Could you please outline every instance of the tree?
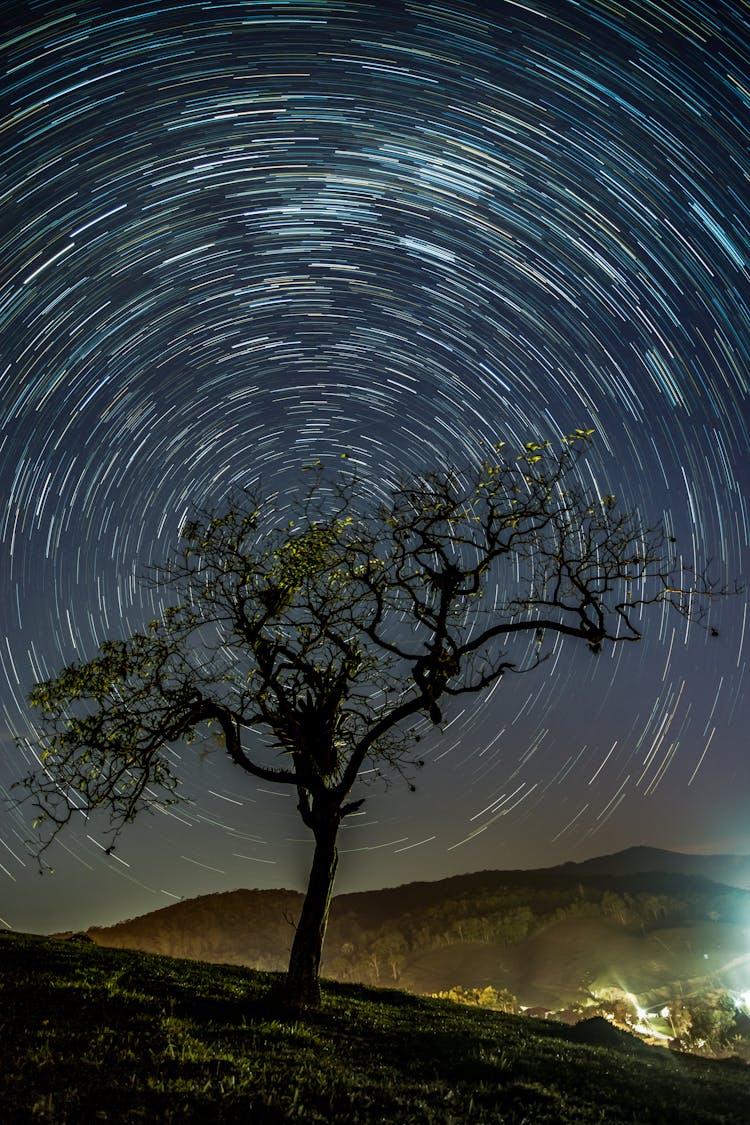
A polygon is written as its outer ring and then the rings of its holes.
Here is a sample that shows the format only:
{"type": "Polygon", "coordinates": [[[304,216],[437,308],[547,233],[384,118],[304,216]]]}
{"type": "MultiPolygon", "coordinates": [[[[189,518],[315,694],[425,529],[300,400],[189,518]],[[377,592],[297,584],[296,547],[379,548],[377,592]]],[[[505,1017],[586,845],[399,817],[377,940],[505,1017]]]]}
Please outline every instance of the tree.
{"type": "Polygon", "coordinates": [[[293,522],[283,523],[278,503],[249,491],[225,511],[204,513],[186,523],[176,558],[148,578],[165,605],[159,618],[127,639],[106,641],[90,662],[67,666],[56,678],[36,684],[29,700],[40,716],[39,768],[24,781],[37,810],[41,851],[72,817],[102,808],[110,819],[112,838],[144,808],[180,798],[173,745],[200,737],[214,724],[232,762],[255,779],[296,789],[298,813],[315,838],[312,865],[286,977],[286,999],[292,1007],[319,1002],[319,966],[337,861],[337,835],[341,821],[364,803],[351,795],[364,765],[409,776],[422,728],[441,723],[445,699],[485,690],[506,674],[528,671],[543,662],[547,637],[580,640],[591,650],[638,640],[647,608],[662,605],[692,619],[711,585],[685,573],[668,536],[644,526],[635,511],[620,511],[613,496],[591,497],[580,486],[579,464],[591,431],[576,431],[555,450],[550,443],[529,442],[517,457],[506,453],[503,442],[488,448],[481,463],[464,471],[440,470],[406,480],[376,507],[360,504],[357,475],[346,471],[331,480],[317,464],[293,522]]]}
{"type": "Polygon", "coordinates": [[[497,989],[493,986],[487,986],[483,988],[465,987],[461,985],[454,985],[449,990],[431,994],[437,999],[448,999],[456,1003],[513,1014],[519,1014],[519,1004],[515,995],[505,988],[497,989]]]}
{"type": "Polygon", "coordinates": [[[685,1002],[685,1007],[689,1012],[689,1028],[688,1041],[692,1047],[711,1053],[717,1053],[726,1047],[737,1031],[737,1011],[734,1001],[729,993],[720,991],[712,993],[698,995],[685,1002]]]}
{"type": "Polygon", "coordinates": [[[688,1007],[680,996],[673,996],[662,1011],[669,1020],[675,1039],[687,1042],[690,1040],[691,1022],[692,1024],[691,1014],[688,1007]]]}

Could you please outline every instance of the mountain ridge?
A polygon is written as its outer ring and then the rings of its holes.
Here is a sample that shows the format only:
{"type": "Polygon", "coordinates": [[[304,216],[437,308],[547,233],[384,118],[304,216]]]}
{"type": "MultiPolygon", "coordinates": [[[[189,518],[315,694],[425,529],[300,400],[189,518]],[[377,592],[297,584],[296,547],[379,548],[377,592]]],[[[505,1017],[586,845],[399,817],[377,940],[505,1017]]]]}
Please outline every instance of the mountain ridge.
{"type": "Polygon", "coordinates": [[[556,870],[596,874],[636,873],[657,870],[680,874],[701,875],[714,881],[743,889],[750,889],[750,855],[728,853],[714,854],[699,853],[695,854],[679,852],[642,845],[635,845],[617,852],[580,861],[570,861],[557,866],[556,870]]]}

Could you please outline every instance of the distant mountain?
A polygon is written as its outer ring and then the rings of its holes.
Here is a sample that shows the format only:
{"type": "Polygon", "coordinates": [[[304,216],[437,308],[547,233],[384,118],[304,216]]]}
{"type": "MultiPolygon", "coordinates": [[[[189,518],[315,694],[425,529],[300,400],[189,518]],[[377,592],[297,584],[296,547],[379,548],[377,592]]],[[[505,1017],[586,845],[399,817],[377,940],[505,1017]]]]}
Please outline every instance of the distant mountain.
{"type": "Polygon", "coordinates": [[[580,875],[604,874],[625,875],[649,872],[662,872],[703,877],[718,883],[750,890],[750,855],[692,855],[643,846],[635,846],[611,855],[597,857],[578,863],[568,862],[555,870],[580,875]]]}
{"type": "MultiPolygon", "coordinates": [[[[638,994],[668,990],[674,982],[724,981],[726,987],[745,988],[750,966],[744,929],[750,910],[750,891],[718,883],[703,872],[740,871],[746,857],[688,856],[636,847],[620,854],[544,870],[487,871],[381,890],[334,897],[323,960],[323,974],[341,980],[392,986],[416,992],[438,992],[454,986],[509,988],[523,1003],[556,1006],[584,997],[591,988],[625,987],[638,994]]],[[[285,969],[303,895],[289,890],[238,890],[187,900],[111,927],[90,929],[87,934],[98,944],[273,970],[285,969]]]]}

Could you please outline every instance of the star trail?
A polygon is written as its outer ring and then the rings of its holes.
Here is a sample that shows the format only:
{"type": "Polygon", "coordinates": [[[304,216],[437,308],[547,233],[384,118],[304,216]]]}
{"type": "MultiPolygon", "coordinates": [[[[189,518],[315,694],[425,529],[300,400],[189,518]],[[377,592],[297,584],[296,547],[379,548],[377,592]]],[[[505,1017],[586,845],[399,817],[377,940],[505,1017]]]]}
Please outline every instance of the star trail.
{"type": "MultiPolygon", "coordinates": [[[[2,21],[0,97],[0,583],[0,793],[29,770],[33,720],[26,702],[32,684],[155,617],[161,596],[138,581],[147,566],[168,557],[188,513],[259,479],[292,506],[301,468],[317,458],[334,470],[345,452],[373,498],[411,469],[475,462],[484,442],[556,439],[582,425],[597,432],[581,478],[601,495],[613,493],[674,535],[686,563],[731,584],[750,576],[750,6],[677,0],[537,0],[502,3],[319,0],[104,4],[6,4],[2,21]]],[[[707,630],[664,615],[650,620],[643,642],[595,658],[559,642],[545,666],[457,706],[430,742],[417,790],[366,788],[366,808],[342,830],[338,890],[362,889],[484,868],[542,866],[642,843],[699,851],[750,851],[750,797],[747,593],[712,605],[707,630]]],[[[93,820],[60,838],[43,881],[24,845],[29,817],[8,804],[0,826],[0,925],[42,931],[114,921],[186,896],[237,886],[302,886],[310,850],[291,798],[242,777],[213,745],[181,748],[186,804],[144,818],[106,855],[93,820]]]]}

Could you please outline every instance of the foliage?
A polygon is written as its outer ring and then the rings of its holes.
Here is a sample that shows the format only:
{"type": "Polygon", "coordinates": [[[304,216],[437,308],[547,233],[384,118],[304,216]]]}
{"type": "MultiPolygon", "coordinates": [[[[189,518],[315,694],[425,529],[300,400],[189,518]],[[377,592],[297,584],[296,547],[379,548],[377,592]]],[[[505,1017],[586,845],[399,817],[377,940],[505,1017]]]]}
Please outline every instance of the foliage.
{"type": "Polygon", "coordinates": [[[407,1125],[461,1125],[465,1122],[554,1125],[617,1125],[637,1121],[641,1125],[734,1125],[750,1093],[748,1068],[654,1049],[638,1056],[570,1042],[563,1026],[449,1003],[326,983],[322,1008],[290,1022],[269,1004],[270,975],[20,935],[0,933],[0,998],[4,1033],[0,1050],[0,1094],[4,1124],[72,1125],[89,1121],[202,1123],[345,1122],[354,1125],[396,1120],[407,1125]]]}
{"type": "Polygon", "coordinates": [[[452,1002],[485,1009],[515,1014],[519,1012],[518,999],[507,989],[497,989],[491,985],[483,988],[468,988],[458,985],[454,985],[448,990],[433,994],[434,998],[451,1000],[452,1002]]]}
{"type": "Polygon", "coordinates": [[[681,1041],[691,1050],[697,1050],[711,1055],[721,1053],[735,1040],[740,1038],[740,1015],[731,994],[722,990],[716,990],[709,992],[702,992],[683,999],[682,1003],[673,1005],[681,1021],[681,1041]]]}

